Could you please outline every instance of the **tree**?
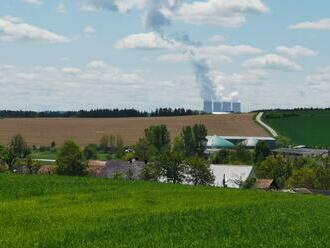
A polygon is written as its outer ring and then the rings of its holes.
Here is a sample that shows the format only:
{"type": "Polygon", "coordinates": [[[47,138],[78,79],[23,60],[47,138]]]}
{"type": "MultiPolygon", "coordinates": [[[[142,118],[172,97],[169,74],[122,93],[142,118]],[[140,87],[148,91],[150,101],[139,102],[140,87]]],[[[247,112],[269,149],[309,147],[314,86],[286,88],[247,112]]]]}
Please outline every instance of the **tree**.
{"type": "Polygon", "coordinates": [[[262,178],[266,178],[273,179],[276,184],[279,188],[283,188],[287,179],[292,175],[292,164],[282,156],[270,156],[259,165],[257,165],[257,173],[258,177],[262,178]]]}
{"type": "Polygon", "coordinates": [[[27,144],[24,139],[21,135],[17,135],[13,137],[10,143],[11,148],[13,151],[15,157],[20,158],[26,158],[31,152],[27,144]]]}
{"type": "Polygon", "coordinates": [[[197,124],[192,127],[190,126],[183,127],[183,128],[181,132],[181,137],[183,141],[184,145],[185,155],[188,156],[200,156],[200,157],[204,156],[204,151],[205,153],[207,140],[206,138],[207,134],[207,130],[204,124],[197,124]]]}
{"type": "Polygon", "coordinates": [[[184,164],[184,160],[183,155],[174,151],[167,151],[159,157],[158,162],[158,168],[160,176],[161,176],[165,177],[168,182],[171,182],[175,184],[177,183],[181,183],[184,181],[185,177],[186,165],[184,164]]]}
{"type": "Polygon", "coordinates": [[[151,181],[157,181],[160,175],[160,172],[158,167],[153,163],[149,163],[144,166],[140,176],[142,180],[151,181]]]}
{"type": "Polygon", "coordinates": [[[330,189],[330,170],[321,166],[317,166],[315,167],[307,167],[299,168],[294,170],[292,176],[288,179],[287,183],[289,187],[293,187],[297,188],[302,187],[311,189],[315,189],[326,190],[330,189]]]}
{"type": "Polygon", "coordinates": [[[230,162],[230,151],[226,150],[221,150],[211,155],[211,163],[216,164],[229,164],[230,162]]]}
{"type": "Polygon", "coordinates": [[[145,161],[153,161],[156,156],[158,151],[157,150],[153,145],[149,143],[144,139],[140,139],[138,143],[135,146],[135,154],[140,160],[145,161]]]}
{"type": "Polygon", "coordinates": [[[106,151],[108,150],[109,146],[109,136],[107,135],[103,135],[100,140],[100,142],[99,146],[101,150],[106,151]]]}
{"type": "Polygon", "coordinates": [[[29,170],[30,174],[36,174],[39,170],[41,167],[41,166],[40,162],[36,161],[33,160],[31,156],[28,156],[25,160],[24,164],[27,168],[29,170]]]}
{"type": "Polygon", "coordinates": [[[58,173],[61,175],[78,176],[85,175],[87,166],[83,159],[83,155],[81,151],[79,146],[73,141],[68,141],[64,143],[64,144],[59,150],[56,162],[58,166],[58,173]]]}
{"type": "Polygon", "coordinates": [[[206,149],[207,140],[206,136],[208,135],[208,132],[204,124],[195,124],[193,127],[193,133],[195,149],[195,152],[197,156],[204,156],[204,153],[206,149]]]}
{"type": "Polygon", "coordinates": [[[116,138],[116,157],[118,158],[122,158],[125,154],[125,152],[123,140],[121,136],[119,135],[117,135],[116,138]]]}
{"type": "Polygon", "coordinates": [[[161,125],[157,126],[150,126],[152,127],[146,129],[145,132],[145,139],[148,143],[152,145],[160,152],[169,148],[170,142],[170,134],[166,126],[164,125],[161,125]]]}
{"type": "Polygon", "coordinates": [[[184,152],[186,156],[192,156],[196,153],[195,148],[195,144],[193,130],[191,126],[186,126],[185,128],[184,126],[181,132],[181,137],[183,141],[184,147],[184,152]]]}
{"type": "Polygon", "coordinates": [[[237,145],[235,149],[231,154],[230,162],[234,164],[251,164],[253,161],[252,153],[243,146],[241,145],[237,145]]]}
{"type": "Polygon", "coordinates": [[[13,146],[9,144],[5,149],[3,152],[3,158],[2,158],[4,162],[8,165],[8,169],[11,171],[15,170],[14,169],[15,164],[19,158],[15,155],[14,151],[13,146]]]}
{"type": "Polygon", "coordinates": [[[185,152],[184,143],[182,137],[178,136],[176,138],[175,136],[172,146],[172,150],[180,153],[184,153],[185,152]]]}
{"type": "Polygon", "coordinates": [[[89,160],[93,160],[97,159],[97,145],[93,144],[90,144],[84,148],[83,153],[85,159],[89,160]]]}
{"type": "Polygon", "coordinates": [[[254,162],[257,163],[264,161],[270,154],[271,153],[270,148],[267,142],[263,141],[259,141],[261,142],[258,142],[255,148],[255,157],[254,162]]]}
{"type": "Polygon", "coordinates": [[[215,178],[210,168],[210,164],[205,160],[198,157],[192,157],[187,160],[188,170],[188,174],[190,177],[188,181],[192,182],[195,185],[212,185],[214,182],[215,178]]]}

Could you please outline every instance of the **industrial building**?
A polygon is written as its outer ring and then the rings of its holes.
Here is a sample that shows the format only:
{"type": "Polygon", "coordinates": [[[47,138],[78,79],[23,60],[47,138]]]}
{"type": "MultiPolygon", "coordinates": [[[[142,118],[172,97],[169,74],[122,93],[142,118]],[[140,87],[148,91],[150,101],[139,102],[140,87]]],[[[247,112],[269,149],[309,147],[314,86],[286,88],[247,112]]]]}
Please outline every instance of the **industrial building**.
{"type": "Polygon", "coordinates": [[[225,101],[223,102],[219,101],[205,100],[203,103],[203,111],[206,113],[241,113],[241,108],[242,106],[240,102],[233,102],[225,101]]]}
{"type": "Polygon", "coordinates": [[[269,145],[270,149],[275,149],[276,147],[276,141],[274,138],[270,137],[258,137],[236,136],[220,136],[215,135],[211,136],[207,136],[207,148],[206,153],[210,153],[218,151],[222,149],[233,149],[238,145],[242,145],[247,148],[250,149],[254,149],[258,142],[263,141],[267,143],[269,145]]]}
{"type": "Polygon", "coordinates": [[[206,113],[211,113],[213,112],[213,108],[212,103],[213,105],[212,101],[205,100],[207,101],[204,101],[203,111],[206,113]]]}

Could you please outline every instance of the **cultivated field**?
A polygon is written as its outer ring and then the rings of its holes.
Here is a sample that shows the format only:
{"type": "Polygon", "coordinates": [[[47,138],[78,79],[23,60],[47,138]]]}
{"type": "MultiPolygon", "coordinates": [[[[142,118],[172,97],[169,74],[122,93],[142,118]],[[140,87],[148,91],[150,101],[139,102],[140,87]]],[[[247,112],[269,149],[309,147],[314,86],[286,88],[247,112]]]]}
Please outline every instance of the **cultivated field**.
{"type": "Polygon", "coordinates": [[[325,248],[329,247],[330,233],[330,198],[323,196],[311,196],[261,192],[250,190],[234,190],[209,187],[199,187],[141,182],[116,182],[111,180],[90,178],[0,175],[0,247],[7,247],[114,247],[224,247],[240,247],[245,248],[266,247],[325,248]]]}
{"type": "Polygon", "coordinates": [[[281,134],[291,139],[295,144],[325,147],[330,147],[330,110],[313,110],[304,110],[300,111],[275,111],[267,112],[264,116],[264,121],[281,134]]]}
{"type": "Polygon", "coordinates": [[[0,143],[7,143],[15,134],[22,134],[30,145],[48,145],[54,140],[58,145],[69,139],[73,139],[81,145],[86,145],[92,143],[99,143],[100,138],[106,134],[121,135],[126,145],[134,144],[143,134],[144,129],[152,125],[166,124],[170,130],[172,137],[178,134],[184,125],[193,125],[197,123],[204,123],[209,130],[209,134],[228,135],[259,136],[269,136],[269,134],[253,120],[253,114],[241,114],[237,115],[221,115],[199,116],[173,117],[145,118],[121,118],[117,119],[113,118],[92,119],[72,118],[59,118],[55,119],[43,118],[26,118],[0,119],[0,143]]]}

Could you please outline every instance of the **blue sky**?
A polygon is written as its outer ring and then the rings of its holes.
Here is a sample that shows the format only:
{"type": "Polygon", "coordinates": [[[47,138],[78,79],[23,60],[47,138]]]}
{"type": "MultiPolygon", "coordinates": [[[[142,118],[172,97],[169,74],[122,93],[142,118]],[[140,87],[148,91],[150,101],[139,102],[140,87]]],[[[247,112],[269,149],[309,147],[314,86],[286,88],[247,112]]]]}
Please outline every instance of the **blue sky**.
{"type": "Polygon", "coordinates": [[[0,104],[1,109],[62,110],[76,109],[130,107],[149,110],[159,107],[180,107],[201,109],[202,99],[210,97],[222,100],[240,100],[245,111],[262,108],[319,107],[330,107],[330,48],[328,44],[330,39],[330,2],[325,0],[312,1],[308,0],[291,1],[275,0],[166,0],[1,0],[0,7],[0,104]],[[202,74],[206,81],[195,79],[202,74]],[[201,72],[196,65],[203,65],[201,72]]]}

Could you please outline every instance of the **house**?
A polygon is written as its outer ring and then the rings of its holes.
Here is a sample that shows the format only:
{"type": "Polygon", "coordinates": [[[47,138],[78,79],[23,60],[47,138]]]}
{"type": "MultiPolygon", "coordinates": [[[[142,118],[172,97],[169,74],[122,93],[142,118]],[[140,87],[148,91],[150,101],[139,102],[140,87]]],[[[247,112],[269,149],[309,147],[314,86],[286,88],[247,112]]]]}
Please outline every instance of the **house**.
{"type": "Polygon", "coordinates": [[[243,165],[225,165],[211,164],[211,169],[215,177],[214,186],[222,187],[235,188],[241,188],[242,186],[247,180],[252,179],[256,179],[256,177],[255,172],[253,166],[243,165]]]}
{"type": "Polygon", "coordinates": [[[142,162],[137,160],[126,161],[122,160],[109,160],[111,161],[107,161],[104,167],[100,172],[98,176],[106,178],[113,178],[119,175],[127,179],[140,179],[141,172],[142,172],[146,162],[142,162]]]}
{"type": "Polygon", "coordinates": [[[89,175],[94,176],[99,176],[104,168],[105,168],[106,162],[106,161],[95,160],[92,160],[88,161],[88,166],[87,170],[89,175]]]}
{"type": "Polygon", "coordinates": [[[44,165],[40,167],[37,173],[40,175],[54,175],[56,172],[56,166],[52,165],[44,165]]]}
{"type": "Polygon", "coordinates": [[[316,157],[321,157],[325,158],[329,156],[330,151],[328,150],[316,149],[302,148],[296,147],[298,148],[282,148],[276,149],[272,151],[274,154],[281,155],[288,158],[294,158],[292,159],[303,157],[301,158],[316,157]]]}

